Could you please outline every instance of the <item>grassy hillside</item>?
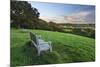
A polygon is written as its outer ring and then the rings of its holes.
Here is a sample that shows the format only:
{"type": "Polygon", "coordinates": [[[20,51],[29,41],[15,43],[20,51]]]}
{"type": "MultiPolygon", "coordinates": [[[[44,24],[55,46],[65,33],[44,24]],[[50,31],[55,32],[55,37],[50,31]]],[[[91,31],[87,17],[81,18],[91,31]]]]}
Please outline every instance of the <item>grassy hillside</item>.
{"type": "Polygon", "coordinates": [[[30,30],[24,31],[20,29],[19,30],[17,29],[11,29],[11,49],[10,47],[11,51],[11,65],[32,65],[43,64],[47,64],[64,63],[77,62],[94,61],[95,59],[95,40],[90,38],[85,37],[71,34],[56,32],[49,31],[37,30],[30,30]],[[30,37],[28,32],[26,31],[30,31],[36,33],[37,35],[41,35],[44,40],[47,41],[52,41],[53,52],[52,53],[46,52],[48,53],[42,53],[40,57],[38,55],[37,57],[37,52],[35,48],[35,47],[30,44],[30,37]]]}

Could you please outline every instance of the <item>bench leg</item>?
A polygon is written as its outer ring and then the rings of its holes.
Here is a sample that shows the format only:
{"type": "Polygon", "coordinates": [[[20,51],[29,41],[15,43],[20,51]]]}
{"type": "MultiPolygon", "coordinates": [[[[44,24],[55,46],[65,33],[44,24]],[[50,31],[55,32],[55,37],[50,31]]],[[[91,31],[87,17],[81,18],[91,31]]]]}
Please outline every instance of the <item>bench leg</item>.
{"type": "Polygon", "coordinates": [[[51,41],[49,41],[50,48],[50,52],[52,52],[52,50],[51,41]]]}
{"type": "Polygon", "coordinates": [[[50,52],[52,52],[52,47],[50,47],[50,52]]]}
{"type": "Polygon", "coordinates": [[[40,56],[40,50],[38,50],[38,56],[40,56]]]}

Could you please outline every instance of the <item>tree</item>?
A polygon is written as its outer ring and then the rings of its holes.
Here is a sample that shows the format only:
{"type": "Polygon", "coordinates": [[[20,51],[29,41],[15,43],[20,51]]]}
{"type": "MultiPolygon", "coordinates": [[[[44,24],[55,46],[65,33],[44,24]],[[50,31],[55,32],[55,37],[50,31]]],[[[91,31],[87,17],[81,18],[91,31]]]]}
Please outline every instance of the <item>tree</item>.
{"type": "Polygon", "coordinates": [[[35,24],[33,23],[36,23],[40,14],[36,8],[32,8],[30,4],[28,2],[24,1],[11,1],[11,12],[10,10],[11,14],[11,22],[12,20],[11,25],[12,26],[19,28],[29,28],[33,26],[30,26],[35,24]]]}
{"type": "Polygon", "coordinates": [[[50,30],[54,31],[65,32],[62,28],[63,27],[59,27],[61,26],[57,24],[52,21],[49,22],[50,30]]]}

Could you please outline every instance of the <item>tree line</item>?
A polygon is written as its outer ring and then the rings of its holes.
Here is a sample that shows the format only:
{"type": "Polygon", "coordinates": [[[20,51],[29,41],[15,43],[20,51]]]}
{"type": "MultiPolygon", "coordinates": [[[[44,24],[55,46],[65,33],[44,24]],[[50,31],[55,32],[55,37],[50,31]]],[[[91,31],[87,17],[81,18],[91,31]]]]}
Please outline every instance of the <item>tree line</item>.
{"type": "Polygon", "coordinates": [[[40,13],[37,11],[39,10],[31,6],[31,4],[26,1],[11,1],[11,12],[10,10],[11,16],[10,14],[11,18],[11,27],[18,28],[34,29],[41,29],[55,31],[64,31],[58,26],[57,25],[57,24],[51,21],[48,23],[45,21],[41,19],[39,19],[40,13]]]}
{"type": "Polygon", "coordinates": [[[93,38],[95,38],[95,30],[89,29],[84,29],[84,32],[83,29],[79,28],[81,29],[77,28],[73,28],[72,31],[73,32],[68,32],[64,30],[60,24],[57,24],[51,21],[50,22],[46,22],[46,21],[39,18],[40,14],[37,8],[32,7],[31,4],[26,1],[11,1],[11,6],[10,4],[11,9],[10,12],[11,16],[10,14],[11,20],[11,28],[17,28],[21,29],[19,28],[30,29],[39,29],[44,30],[55,31],[67,33],[71,33],[80,35],[87,36],[93,38]]]}

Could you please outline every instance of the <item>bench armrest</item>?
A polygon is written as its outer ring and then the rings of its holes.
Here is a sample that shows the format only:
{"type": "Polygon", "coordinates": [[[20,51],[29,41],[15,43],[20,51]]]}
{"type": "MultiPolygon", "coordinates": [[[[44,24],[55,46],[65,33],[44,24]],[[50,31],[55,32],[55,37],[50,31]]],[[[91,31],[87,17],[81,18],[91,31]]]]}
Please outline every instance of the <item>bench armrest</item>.
{"type": "Polygon", "coordinates": [[[43,44],[49,44],[49,42],[42,42],[44,43],[40,43],[43,44]]]}

